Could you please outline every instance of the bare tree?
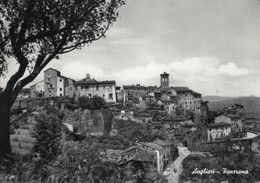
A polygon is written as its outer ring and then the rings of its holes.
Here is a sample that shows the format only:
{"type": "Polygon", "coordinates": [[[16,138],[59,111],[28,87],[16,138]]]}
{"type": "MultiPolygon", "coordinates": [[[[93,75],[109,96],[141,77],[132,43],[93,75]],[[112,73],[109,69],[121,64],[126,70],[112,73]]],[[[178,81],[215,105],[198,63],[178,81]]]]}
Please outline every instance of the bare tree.
{"type": "Polygon", "coordinates": [[[48,63],[59,55],[70,52],[76,49],[80,48],[104,37],[106,32],[115,21],[118,16],[118,8],[124,4],[124,0],[0,0],[0,76],[2,77],[8,70],[8,58],[14,57],[19,65],[18,70],[12,75],[7,83],[6,87],[0,95],[0,158],[11,152],[9,127],[10,125],[10,110],[18,95],[22,88],[29,83],[34,80],[37,76],[48,63]],[[25,76],[26,68],[31,72],[25,76]]]}

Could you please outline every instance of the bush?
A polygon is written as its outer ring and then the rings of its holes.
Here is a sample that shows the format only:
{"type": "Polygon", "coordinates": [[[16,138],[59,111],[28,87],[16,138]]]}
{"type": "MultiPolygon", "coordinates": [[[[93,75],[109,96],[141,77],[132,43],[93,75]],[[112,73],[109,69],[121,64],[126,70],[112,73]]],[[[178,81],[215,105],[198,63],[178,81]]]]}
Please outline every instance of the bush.
{"type": "Polygon", "coordinates": [[[54,159],[60,153],[60,149],[61,129],[61,124],[57,117],[53,115],[41,114],[35,119],[37,120],[37,124],[36,124],[33,136],[37,139],[34,145],[34,152],[39,153],[43,163],[47,163],[54,159]]]}
{"type": "Polygon", "coordinates": [[[97,96],[92,97],[94,98],[85,97],[87,96],[81,96],[83,97],[78,97],[79,106],[83,109],[97,110],[100,109],[107,108],[107,104],[105,100],[104,99],[104,98],[97,96]]]}
{"type": "Polygon", "coordinates": [[[62,155],[61,153],[50,168],[50,172],[58,179],[61,180],[58,182],[91,182],[89,177],[90,173],[94,166],[99,164],[101,163],[100,158],[100,153],[101,151],[96,142],[92,142],[94,141],[92,139],[91,142],[77,142],[69,141],[65,143],[63,148],[62,155]]]}

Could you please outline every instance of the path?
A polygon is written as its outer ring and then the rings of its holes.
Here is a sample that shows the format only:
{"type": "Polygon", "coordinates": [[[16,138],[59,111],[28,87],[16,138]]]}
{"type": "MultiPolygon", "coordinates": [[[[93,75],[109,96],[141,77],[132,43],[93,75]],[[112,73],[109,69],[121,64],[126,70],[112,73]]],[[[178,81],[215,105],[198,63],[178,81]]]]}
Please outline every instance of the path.
{"type": "Polygon", "coordinates": [[[169,176],[167,177],[168,183],[178,183],[179,179],[179,177],[182,173],[183,172],[182,163],[185,157],[187,157],[191,152],[185,147],[178,147],[179,151],[179,155],[175,161],[170,165],[168,166],[171,168],[171,172],[169,176]],[[174,171],[174,167],[177,171],[175,173],[174,171]]]}

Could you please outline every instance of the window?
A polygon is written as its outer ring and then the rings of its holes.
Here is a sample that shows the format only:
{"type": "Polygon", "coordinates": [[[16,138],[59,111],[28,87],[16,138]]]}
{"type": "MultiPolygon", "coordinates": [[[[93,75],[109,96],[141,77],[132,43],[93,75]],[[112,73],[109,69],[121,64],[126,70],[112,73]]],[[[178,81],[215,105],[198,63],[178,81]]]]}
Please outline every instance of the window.
{"type": "Polygon", "coordinates": [[[89,86],[86,86],[83,88],[88,89],[89,89],[89,86]]]}
{"type": "Polygon", "coordinates": [[[51,93],[50,89],[49,92],[50,93],[51,93]]]}
{"type": "Polygon", "coordinates": [[[113,99],[113,94],[111,92],[109,95],[109,99],[113,99]]]}
{"type": "Polygon", "coordinates": [[[99,88],[100,87],[96,86],[96,90],[99,90],[99,88]]]}
{"type": "Polygon", "coordinates": [[[103,86],[103,89],[105,89],[105,86],[103,86]]]}
{"type": "Polygon", "coordinates": [[[81,89],[83,89],[83,86],[81,86],[81,89]]]}
{"type": "Polygon", "coordinates": [[[89,97],[92,97],[91,93],[90,95],[89,93],[89,97]]]}
{"type": "Polygon", "coordinates": [[[62,82],[62,79],[60,79],[60,82],[62,82]]]}
{"type": "Polygon", "coordinates": [[[50,78],[47,78],[48,81],[50,81],[50,78]]]}
{"type": "Polygon", "coordinates": [[[105,97],[105,94],[103,94],[103,97],[105,97]]]}
{"type": "Polygon", "coordinates": [[[52,87],[52,84],[50,84],[50,87],[52,87]]]}
{"type": "Polygon", "coordinates": [[[110,87],[111,90],[112,88],[112,86],[108,86],[110,87]]]}
{"type": "Polygon", "coordinates": [[[62,96],[62,94],[59,95],[62,96]]]}
{"type": "Polygon", "coordinates": [[[62,88],[60,88],[60,91],[62,91],[62,88]]]}

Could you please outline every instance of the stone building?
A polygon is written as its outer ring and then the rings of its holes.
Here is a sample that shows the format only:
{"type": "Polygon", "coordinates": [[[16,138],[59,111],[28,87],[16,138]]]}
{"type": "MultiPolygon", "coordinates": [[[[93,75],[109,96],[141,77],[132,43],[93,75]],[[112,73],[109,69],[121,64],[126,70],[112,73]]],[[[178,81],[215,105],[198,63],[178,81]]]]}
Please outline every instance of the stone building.
{"type": "Polygon", "coordinates": [[[234,132],[242,132],[244,128],[244,123],[241,117],[242,116],[240,116],[236,114],[225,114],[227,115],[222,115],[215,117],[215,123],[220,123],[222,122],[227,123],[231,125],[231,131],[234,132]]]}
{"type": "Polygon", "coordinates": [[[217,123],[209,124],[207,128],[208,140],[209,142],[217,140],[222,139],[230,134],[231,130],[231,125],[229,123],[221,122],[222,123],[217,123]]]}
{"type": "Polygon", "coordinates": [[[165,72],[161,74],[160,75],[160,83],[161,87],[169,87],[169,74],[165,72]]]}
{"type": "Polygon", "coordinates": [[[125,101],[131,101],[138,98],[148,95],[149,92],[153,91],[156,87],[150,86],[146,87],[148,86],[142,86],[139,84],[135,85],[125,85],[123,86],[123,90],[125,93],[125,101]]]}
{"type": "Polygon", "coordinates": [[[65,88],[74,84],[74,80],[71,79],[61,75],[61,74],[58,70],[51,68],[50,68],[44,71],[44,96],[47,97],[65,96],[65,88]]]}
{"type": "Polygon", "coordinates": [[[121,155],[121,160],[124,162],[130,161],[137,158],[137,156],[140,160],[140,154],[143,154],[144,157],[149,155],[150,158],[148,160],[147,158],[143,161],[149,162],[154,165],[156,166],[158,172],[161,173],[163,172],[164,166],[164,158],[163,147],[153,142],[148,142],[150,143],[143,143],[133,146],[130,147],[123,151],[121,155]]]}
{"type": "Polygon", "coordinates": [[[43,97],[44,95],[44,80],[43,80],[41,81],[40,81],[35,84],[31,86],[30,85],[30,90],[31,94],[30,94],[32,98],[39,97],[43,97]]]}
{"type": "Polygon", "coordinates": [[[17,99],[23,99],[31,97],[30,96],[30,92],[31,94],[30,89],[31,88],[22,88],[17,97],[17,99]]]}
{"type": "Polygon", "coordinates": [[[96,95],[104,98],[106,102],[116,102],[116,83],[114,80],[110,81],[98,81],[93,78],[94,79],[91,79],[89,74],[87,74],[85,79],[83,79],[74,83],[73,85],[73,89],[70,91],[68,91],[68,94],[71,98],[74,94],[77,97],[83,96],[92,97],[96,95]]]}
{"type": "Polygon", "coordinates": [[[171,164],[178,155],[178,149],[175,143],[172,140],[171,142],[169,141],[156,140],[155,142],[154,140],[154,143],[160,145],[162,148],[163,146],[163,159],[164,169],[170,164],[171,164]]]}

